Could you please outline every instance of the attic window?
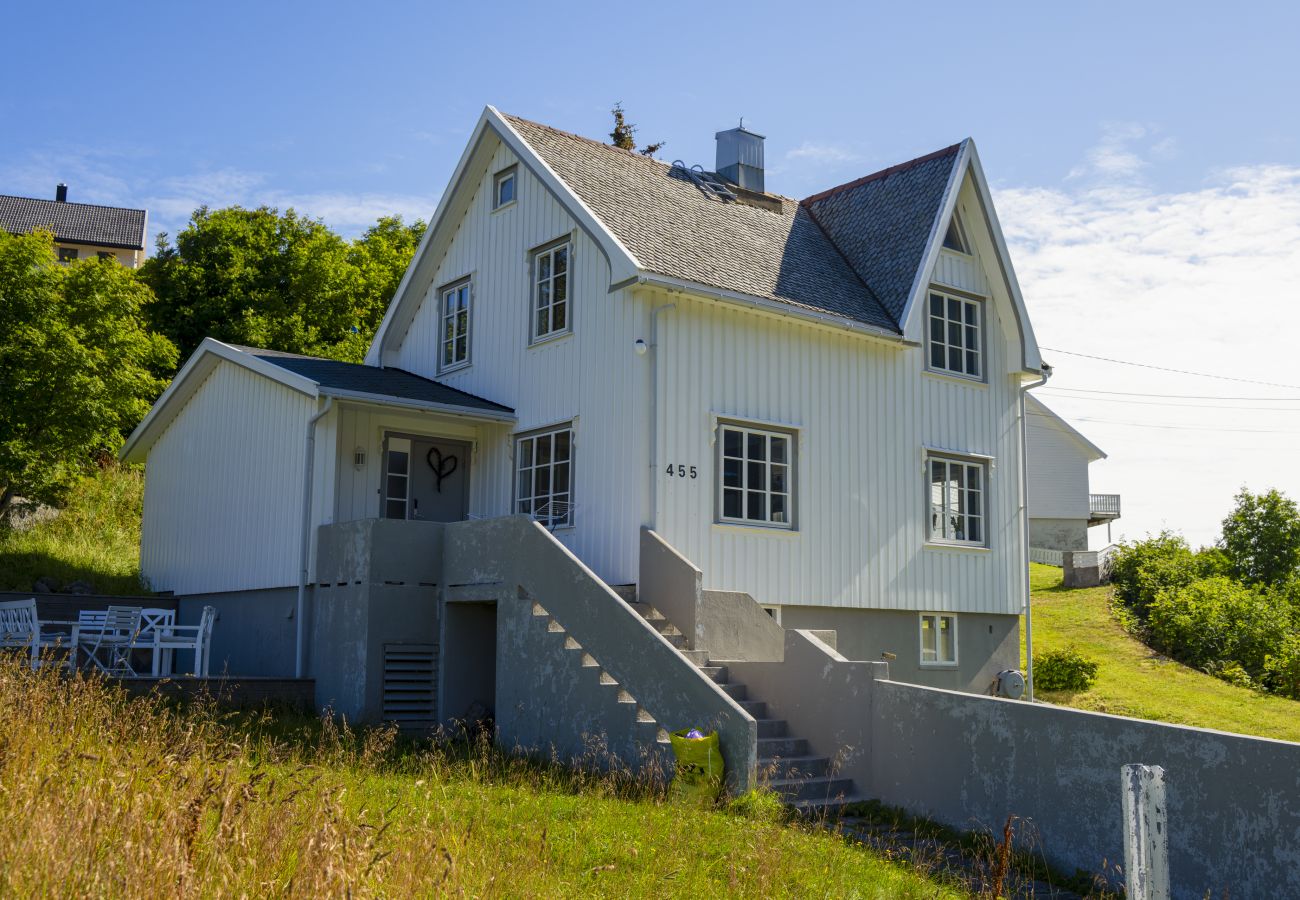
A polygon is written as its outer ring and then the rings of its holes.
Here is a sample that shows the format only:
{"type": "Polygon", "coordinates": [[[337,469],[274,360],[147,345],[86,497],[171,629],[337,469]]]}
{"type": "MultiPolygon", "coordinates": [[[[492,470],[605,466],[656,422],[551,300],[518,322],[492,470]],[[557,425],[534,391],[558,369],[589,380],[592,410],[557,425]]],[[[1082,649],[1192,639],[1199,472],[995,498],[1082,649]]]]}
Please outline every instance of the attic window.
{"type": "Polygon", "coordinates": [[[515,202],[516,196],[516,168],[512,166],[496,175],[494,181],[494,190],[493,209],[499,209],[515,202]]]}
{"type": "Polygon", "coordinates": [[[966,254],[970,253],[960,221],[958,214],[954,211],[949,223],[942,246],[947,249],[966,254]]]}

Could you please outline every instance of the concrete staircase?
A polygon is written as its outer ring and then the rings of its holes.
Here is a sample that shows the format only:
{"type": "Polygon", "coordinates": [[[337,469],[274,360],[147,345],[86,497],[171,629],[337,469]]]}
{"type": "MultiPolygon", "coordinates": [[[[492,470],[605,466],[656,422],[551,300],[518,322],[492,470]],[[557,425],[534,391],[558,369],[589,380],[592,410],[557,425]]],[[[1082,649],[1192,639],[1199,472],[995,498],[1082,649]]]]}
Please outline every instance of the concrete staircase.
{"type": "Polygon", "coordinates": [[[726,661],[712,662],[706,649],[689,647],[688,639],[668,619],[650,605],[628,598],[626,587],[615,588],[634,609],[688,659],[757,720],[758,731],[757,750],[759,778],[762,784],[782,797],[788,805],[801,814],[813,817],[834,814],[847,805],[861,800],[851,779],[837,777],[832,771],[830,758],[810,754],[806,740],[790,734],[787,721],[769,717],[766,702],[750,697],[746,685],[729,680],[726,661]]]}

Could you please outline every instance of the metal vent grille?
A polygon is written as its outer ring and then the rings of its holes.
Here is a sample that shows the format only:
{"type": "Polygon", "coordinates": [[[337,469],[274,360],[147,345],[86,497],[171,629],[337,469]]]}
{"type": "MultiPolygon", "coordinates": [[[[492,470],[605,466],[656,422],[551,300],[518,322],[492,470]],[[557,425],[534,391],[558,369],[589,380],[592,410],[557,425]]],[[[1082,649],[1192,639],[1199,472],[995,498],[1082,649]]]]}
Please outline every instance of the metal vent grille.
{"type": "Polygon", "coordinates": [[[436,719],[437,646],[433,644],[385,644],[384,650],[383,691],[382,714],[385,720],[395,722],[402,728],[432,727],[436,719]]]}

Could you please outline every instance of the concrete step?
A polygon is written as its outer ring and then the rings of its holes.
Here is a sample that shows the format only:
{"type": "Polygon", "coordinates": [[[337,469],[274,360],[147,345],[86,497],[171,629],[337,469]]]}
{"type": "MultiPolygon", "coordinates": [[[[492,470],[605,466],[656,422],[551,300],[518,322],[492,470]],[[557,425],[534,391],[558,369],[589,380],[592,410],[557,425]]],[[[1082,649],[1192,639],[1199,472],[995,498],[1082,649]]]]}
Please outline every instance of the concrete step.
{"type": "Polygon", "coordinates": [[[777,758],[801,757],[809,755],[806,739],[792,737],[780,737],[776,738],[758,738],[757,747],[758,766],[760,771],[777,758]]]}
{"type": "Polygon", "coordinates": [[[841,797],[798,800],[787,805],[798,815],[805,818],[832,818],[839,815],[845,807],[864,802],[866,798],[856,793],[851,793],[841,797]]]}
{"type": "Polygon", "coordinates": [[[722,683],[718,685],[722,690],[734,699],[738,701],[742,701],[748,699],[747,688],[744,684],[736,683],[722,683]]]}
{"type": "Polygon", "coordinates": [[[789,803],[807,800],[835,801],[852,793],[854,785],[851,779],[825,776],[769,780],[764,782],[764,786],[780,795],[789,803]]]}
{"type": "Polygon", "coordinates": [[[680,650],[686,649],[687,641],[685,636],[679,633],[675,634],[663,634],[666,640],[676,648],[680,650]]]}
{"type": "Polygon", "coordinates": [[[785,720],[775,719],[757,719],[757,736],[761,738],[766,738],[785,737],[788,733],[788,726],[785,720]]]}
{"type": "Polygon", "coordinates": [[[650,604],[638,601],[629,601],[629,605],[640,615],[648,620],[654,618],[663,619],[664,617],[655,610],[650,604]]]}
{"type": "Polygon", "coordinates": [[[766,718],[767,709],[765,701],[753,700],[746,700],[738,701],[740,706],[752,717],[756,719],[766,718]]]}
{"type": "Polygon", "coordinates": [[[829,769],[829,759],[825,757],[809,756],[790,756],[769,761],[759,765],[759,781],[770,779],[778,780],[805,777],[825,776],[829,769]]]}
{"type": "Polygon", "coordinates": [[[699,666],[700,670],[708,677],[719,684],[727,682],[727,668],[724,666],[713,666],[699,666]]]}
{"type": "Polygon", "coordinates": [[[689,650],[683,649],[679,651],[693,664],[702,667],[708,664],[709,660],[708,650],[689,650]]]}

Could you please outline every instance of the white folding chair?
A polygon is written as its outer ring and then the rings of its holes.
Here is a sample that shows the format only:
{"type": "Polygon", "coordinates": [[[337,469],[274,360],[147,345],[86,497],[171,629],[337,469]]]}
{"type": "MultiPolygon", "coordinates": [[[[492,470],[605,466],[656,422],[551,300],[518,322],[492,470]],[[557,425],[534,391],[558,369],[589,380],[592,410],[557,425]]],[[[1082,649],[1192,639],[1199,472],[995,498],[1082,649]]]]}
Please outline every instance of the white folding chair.
{"type": "Polygon", "coordinates": [[[170,654],[177,650],[189,649],[194,651],[193,675],[206,678],[208,674],[211,635],[216,613],[215,607],[205,606],[198,625],[158,625],[154,631],[154,641],[155,675],[159,674],[157,661],[165,653],[170,654]]]}
{"type": "Polygon", "coordinates": [[[104,672],[114,675],[135,675],[130,658],[139,636],[142,609],[138,607],[109,606],[103,615],[103,620],[96,631],[87,630],[81,633],[81,644],[92,664],[104,672]]]}

